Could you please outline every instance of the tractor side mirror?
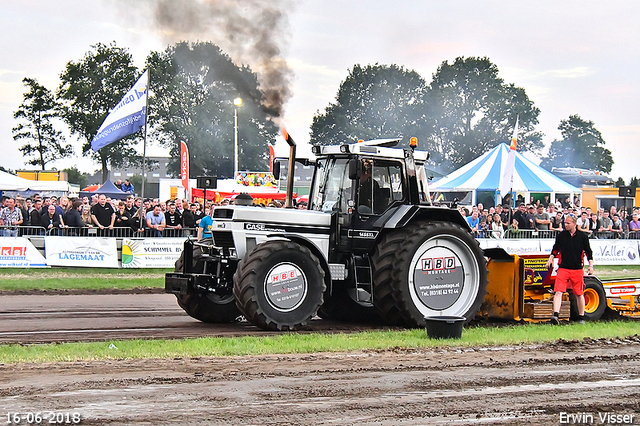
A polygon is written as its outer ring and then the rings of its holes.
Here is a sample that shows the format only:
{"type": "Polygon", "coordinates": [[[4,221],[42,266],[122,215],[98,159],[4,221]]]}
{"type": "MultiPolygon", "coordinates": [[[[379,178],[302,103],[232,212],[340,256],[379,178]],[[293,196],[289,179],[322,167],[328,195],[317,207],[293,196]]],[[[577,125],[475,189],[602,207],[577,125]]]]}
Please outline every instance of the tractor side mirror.
{"type": "Polygon", "coordinates": [[[275,180],[279,180],[280,176],[280,161],[274,159],[273,164],[272,171],[273,169],[273,175],[275,180]]]}
{"type": "Polygon", "coordinates": [[[353,158],[354,159],[350,159],[348,164],[349,168],[349,179],[354,180],[359,179],[361,175],[361,161],[357,159],[353,158]]]}

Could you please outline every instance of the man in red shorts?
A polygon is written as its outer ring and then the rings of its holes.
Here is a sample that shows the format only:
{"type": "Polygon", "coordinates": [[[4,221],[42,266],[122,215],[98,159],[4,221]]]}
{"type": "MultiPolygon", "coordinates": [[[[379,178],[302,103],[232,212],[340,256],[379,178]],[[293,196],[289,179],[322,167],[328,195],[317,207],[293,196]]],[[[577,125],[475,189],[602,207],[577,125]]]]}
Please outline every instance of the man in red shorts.
{"type": "Polygon", "coordinates": [[[589,263],[588,274],[593,276],[593,256],[588,237],[586,233],[577,230],[576,219],[574,215],[567,215],[565,218],[565,230],[558,233],[551,255],[548,260],[546,266],[549,270],[553,265],[553,259],[560,254],[559,266],[554,286],[553,315],[550,322],[554,324],[559,324],[559,314],[563,294],[570,285],[576,297],[580,323],[584,323],[584,311],[585,307],[584,292],[584,282],[583,259],[586,254],[589,263]]]}

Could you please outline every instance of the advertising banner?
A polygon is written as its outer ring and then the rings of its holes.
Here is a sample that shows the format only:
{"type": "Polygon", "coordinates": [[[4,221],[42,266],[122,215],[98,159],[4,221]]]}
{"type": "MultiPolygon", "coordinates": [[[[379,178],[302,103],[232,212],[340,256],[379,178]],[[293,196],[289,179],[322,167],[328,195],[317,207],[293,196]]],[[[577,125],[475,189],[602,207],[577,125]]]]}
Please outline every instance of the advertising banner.
{"type": "Polygon", "coordinates": [[[183,140],[181,143],[181,161],[180,165],[181,175],[181,179],[182,185],[185,191],[185,198],[189,191],[189,155],[188,148],[185,142],[183,140]]]}
{"type": "Polygon", "coordinates": [[[117,250],[116,238],[75,237],[53,236],[45,236],[45,251],[47,264],[51,266],[84,267],[119,268],[117,250]]]}
{"type": "Polygon", "coordinates": [[[134,239],[124,238],[122,241],[122,268],[173,268],[182,251],[185,238],[162,238],[134,239]]]}
{"type": "Polygon", "coordinates": [[[521,239],[517,240],[509,239],[479,239],[480,246],[482,249],[489,248],[503,248],[508,254],[529,253],[539,253],[541,250],[539,240],[531,239],[521,239]]]}
{"type": "Polygon", "coordinates": [[[603,239],[590,239],[590,245],[593,252],[595,265],[640,265],[640,254],[637,240],[603,239]]]}
{"type": "Polygon", "coordinates": [[[0,237],[0,268],[25,268],[48,267],[45,259],[41,254],[28,239],[21,237],[0,237]]]}

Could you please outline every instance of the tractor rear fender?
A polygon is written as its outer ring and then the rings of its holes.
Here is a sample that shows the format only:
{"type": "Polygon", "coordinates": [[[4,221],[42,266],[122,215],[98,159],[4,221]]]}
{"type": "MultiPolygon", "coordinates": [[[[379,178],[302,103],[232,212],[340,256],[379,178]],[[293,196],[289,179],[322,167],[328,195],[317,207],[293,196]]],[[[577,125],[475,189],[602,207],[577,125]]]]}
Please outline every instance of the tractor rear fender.
{"type": "Polygon", "coordinates": [[[384,223],[384,228],[389,229],[395,229],[404,227],[411,222],[416,221],[443,222],[449,222],[454,223],[470,231],[471,229],[467,221],[458,210],[449,208],[421,205],[404,205],[398,207],[394,214],[384,223]]]}

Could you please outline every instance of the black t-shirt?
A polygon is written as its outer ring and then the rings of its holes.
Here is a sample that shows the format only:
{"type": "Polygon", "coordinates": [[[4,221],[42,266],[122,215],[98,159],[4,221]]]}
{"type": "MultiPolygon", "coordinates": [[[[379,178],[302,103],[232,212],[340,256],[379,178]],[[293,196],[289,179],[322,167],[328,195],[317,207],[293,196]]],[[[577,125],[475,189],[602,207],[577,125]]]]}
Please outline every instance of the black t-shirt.
{"type": "Polygon", "coordinates": [[[170,227],[174,227],[178,225],[182,225],[182,217],[178,211],[171,213],[167,211],[166,213],[165,211],[165,221],[167,226],[170,227]]]}
{"type": "Polygon", "coordinates": [[[119,210],[115,212],[116,216],[116,218],[114,222],[114,226],[117,227],[127,227],[131,226],[131,215],[127,212],[126,207],[122,214],[119,210]]]}
{"type": "Polygon", "coordinates": [[[560,253],[560,261],[559,266],[560,268],[576,270],[583,268],[583,260],[585,254],[588,260],[592,260],[593,256],[589,241],[588,235],[584,232],[577,230],[572,237],[569,231],[565,230],[557,234],[555,243],[552,250],[552,254],[557,257],[560,253]]]}
{"type": "Polygon", "coordinates": [[[519,229],[529,229],[531,228],[531,224],[529,220],[528,215],[527,213],[523,213],[519,210],[516,210],[513,215],[512,218],[518,221],[518,225],[519,229]]]}
{"type": "Polygon", "coordinates": [[[113,208],[110,204],[106,203],[103,207],[99,203],[91,206],[91,214],[95,216],[97,220],[102,226],[107,227],[111,225],[111,220],[112,216],[115,212],[113,208]]]}
{"type": "Polygon", "coordinates": [[[64,218],[65,225],[66,225],[72,228],[80,228],[84,226],[81,215],[77,209],[72,208],[65,213],[64,218]]]}
{"type": "Polygon", "coordinates": [[[182,223],[184,228],[195,228],[195,218],[193,214],[190,210],[184,210],[184,212],[182,216],[182,223]]]}

